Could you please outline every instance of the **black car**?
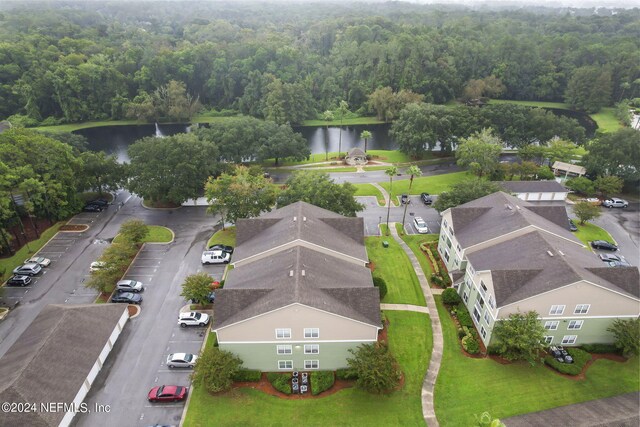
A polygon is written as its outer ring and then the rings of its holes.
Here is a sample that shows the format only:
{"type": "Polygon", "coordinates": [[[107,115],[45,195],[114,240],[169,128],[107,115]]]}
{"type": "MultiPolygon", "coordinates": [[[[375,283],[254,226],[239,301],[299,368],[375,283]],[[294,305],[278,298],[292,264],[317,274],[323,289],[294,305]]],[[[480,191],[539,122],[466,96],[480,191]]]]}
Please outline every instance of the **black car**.
{"type": "Polygon", "coordinates": [[[569,219],[568,221],[569,223],[569,227],[570,231],[574,232],[578,230],[577,226],[576,225],[573,221],[574,220],[569,219]]]}
{"type": "Polygon", "coordinates": [[[24,275],[13,275],[7,282],[8,285],[24,286],[28,286],[31,282],[32,280],[30,276],[24,275]]]}
{"type": "Polygon", "coordinates": [[[87,204],[100,206],[100,207],[104,208],[108,208],[109,203],[107,200],[103,199],[97,199],[89,202],[87,204]]]}
{"type": "Polygon", "coordinates": [[[401,197],[401,203],[404,204],[409,204],[410,202],[409,196],[406,194],[402,194],[401,197]]]}
{"type": "Polygon", "coordinates": [[[231,246],[224,245],[220,244],[215,244],[208,247],[208,250],[213,251],[218,250],[232,254],[234,250],[235,249],[231,246]]]}
{"type": "Polygon", "coordinates": [[[597,249],[601,249],[613,251],[617,251],[618,247],[615,245],[606,241],[602,240],[595,240],[597,241],[592,241],[591,244],[592,248],[597,249]]]}
{"type": "Polygon", "coordinates": [[[421,193],[421,199],[425,205],[431,205],[433,201],[431,196],[427,193],[421,193]]]}
{"type": "Polygon", "coordinates": [[[82,210],[85,212],[100,212],[104,209],[101,206],[93,204],[88,204],[84,206],[82,210]]]}
{"type": "MultiPolygon", "coordinates": [[[[206,301],[211,304],[214,303],[215,299],[215,293],[216,292],[212,291],[208,294],[206,301]]],[[[196,304],[200,302],[193,299],[191,299],[191,303],[194,304],[196,304]]]]}
{"type": "Polygon", "coordinates": [[[111,302],[114,303],[140,304],[142,301],[142,297],[138,294],[129,292],[120,293],[115,295],[111,298],[111,302]]]}

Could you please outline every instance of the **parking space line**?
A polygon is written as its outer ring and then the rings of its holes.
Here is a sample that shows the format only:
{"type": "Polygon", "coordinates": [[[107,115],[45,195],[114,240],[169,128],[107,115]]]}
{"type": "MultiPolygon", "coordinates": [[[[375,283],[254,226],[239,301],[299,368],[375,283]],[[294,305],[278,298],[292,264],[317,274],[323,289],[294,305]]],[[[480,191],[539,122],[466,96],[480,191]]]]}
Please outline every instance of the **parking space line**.
{"type": "Polygon", "coordinates": [[[189,340],[171,341],[167,341],[170,343],[202,343],[203,340],[202,339],[200,340],[189,340]]]}
{"type": "Polygon", "coordinates": [[[162,408],[179,407],[184,407],[184,404],[175,404],[171,405],[161,404],[157,406],[153,405],[145,405],[146,408],[162,408]]]}
{"type": "Polygon", "coordinates": [[[165,258],[163,257],[146,258],[139,257],[136,259],[141,260],[162,260],[165,258]]]}

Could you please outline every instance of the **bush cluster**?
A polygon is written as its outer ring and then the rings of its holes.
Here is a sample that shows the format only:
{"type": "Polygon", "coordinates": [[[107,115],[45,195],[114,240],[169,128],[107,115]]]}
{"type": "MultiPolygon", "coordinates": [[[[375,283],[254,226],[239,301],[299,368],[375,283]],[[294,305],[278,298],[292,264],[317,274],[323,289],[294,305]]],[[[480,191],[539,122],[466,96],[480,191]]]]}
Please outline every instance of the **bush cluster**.
{"type": "Polygon", "coordinates": [[[580,347],[585,351],[594,354],[610,353],[615,354],[621,354],[621,349],[615,346],[615,344],[605,344],[598,343],[594,344],[584,344],[580,347]]]}
{"type": "Polygon", "coordinates": [[[457,305],[461,303],[461,299],[459,295],[455,289],[452,288],[448,288],[443,291],[441,295],[443,303],[450,306],[457,305]]]}
{"type": "Polygon", "coordinates": [[[292,393],[291,383],[292,373],[280,373],[272,372],[267,374],[267,377],[272,386],[277,390],[288,395],[292,393]]]}
{"type": "Polygon", "coordinates": [[[463,347],[467,353],[471,354],[475,354],[479,353],[480,349],[479,343],[478,342],[476,338],[475,339],[473,335],[466,335],[461,341],[463,347]]]}
{"type": "Polygon", "coordinates": [[[456,314],[459,323],[461,327],[464,326],[471,328],[474,326],[471,316],[467,308],[461,301],[456,308],[456,314]]]}
{"type": "Polygon", "coordinates": [[[335,380],[333,371],[318,371],[316,372],[312,372],[310,376],[311,384],[311,394],[316,395],[327,390],[333,386],[335,380]]]}
{"type": "Polygon", "coordinates": [[[260,370],[244,369],[239,369],[233,377],[233,380],[237,382],[256,382],[260,381],[262,373],[260,370]]]}
{"type": "Polygon", "coordinates": [[[491,344],[487,346],[487,354],[492,355],[498,355],[500,354],[500,350],[498,345],[494,344],[491,344]]]}
{"type": "Polygon", "coordinates": [[[357,380],[358,376],[356,371],[348,368],[342,368],[336,370],[336,378],[342,380],[357,380]]]}
{"type": "Polygon", "coordinates": [[[571,375],[577,375],[581,373],[583,368],[588,361],[591,360],[591,355],[582,349],[576,348],[566,348],[567,352],[572,356],[574,362],[570,364],[565,363],[561,363],[556,360],[550,355],[545,356],[544,363],[545,363],[561,373],[571,375]]]}
{"type": "Polygon", "coordinates": [[[379,289],[380,297],[381,300],[385,297],[388,291],[387,287],[386,282],[382,277],[377,276],[373,276],[373,285],[379,289]]]}

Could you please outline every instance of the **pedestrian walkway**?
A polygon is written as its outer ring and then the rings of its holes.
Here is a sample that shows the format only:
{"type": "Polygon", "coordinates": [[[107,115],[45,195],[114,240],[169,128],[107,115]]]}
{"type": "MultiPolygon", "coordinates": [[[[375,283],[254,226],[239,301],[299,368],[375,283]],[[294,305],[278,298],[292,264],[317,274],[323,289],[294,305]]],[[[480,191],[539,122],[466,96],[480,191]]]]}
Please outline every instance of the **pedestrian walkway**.
{"type": "Polygon", "coordinates": [[[428,314],[428,308],[423,306],[419,306],[407,304],[389,304],[381,303],[380,306],[382,310],[406,311],[419,312],[428,314]]]}
{"type": "Polygon", "coordinates": [[[439,427],[434,408],[434,389],[443,354],[443,340],[442,329],[440,320],[433,295],[423,271],[414,253],[399,236],[394,223],[390,223],[389,228],[392,236],[401,246],[409,258],[411,262],[423,292],[427,305],[427,312],[430,317],[432,329],[433,343],[433,349],[426,375],[423,382],[422,391],[422,408],[424,420],[429,427],[439,427]]]}
{"type": "Polygon", "coordinates": [[[385,202],[383,206],[387,207],[390,202],[390,198],[389,194],[383,187],[376,183],[371,183],[371,185],[372,185],[380,191],[385,201],[385,202]]]}

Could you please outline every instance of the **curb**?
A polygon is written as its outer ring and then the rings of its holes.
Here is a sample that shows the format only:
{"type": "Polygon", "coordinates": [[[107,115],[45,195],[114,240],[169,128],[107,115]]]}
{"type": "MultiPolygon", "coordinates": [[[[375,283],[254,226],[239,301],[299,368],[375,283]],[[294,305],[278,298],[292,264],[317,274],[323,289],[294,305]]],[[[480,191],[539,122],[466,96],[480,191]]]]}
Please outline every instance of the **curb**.
{"type": "Polygon", "coordinates": [[[144,199],[141,199],[140,204],[144,209],[150,210],[169,211],[177,210],[183,208],[183,206],[182,205],[174,208],[159,208],[149,207],[144,204],[144,199]]]}
{"type": "MultiPolygon", "coordinates": [[[[190,379],[189,386],[190,391],[186,400],[185,405],[180,418],[179,427],[183,427],[185,420],[187,411],[189,407],[190,402],[193,392],[193,382],[190,374],[189,379],[190,379]]],[[[205,331],[205,338],[201,346],[199,354],[202,354],[208,340],[208,337],[211,332],[211,327],[213,322],[212,318],[208,326],[205,331]]]]}

